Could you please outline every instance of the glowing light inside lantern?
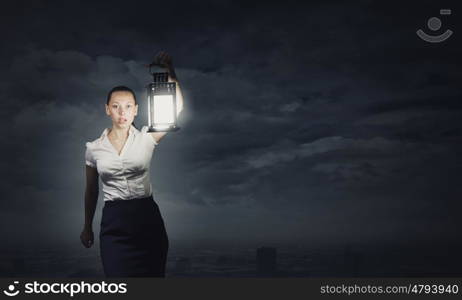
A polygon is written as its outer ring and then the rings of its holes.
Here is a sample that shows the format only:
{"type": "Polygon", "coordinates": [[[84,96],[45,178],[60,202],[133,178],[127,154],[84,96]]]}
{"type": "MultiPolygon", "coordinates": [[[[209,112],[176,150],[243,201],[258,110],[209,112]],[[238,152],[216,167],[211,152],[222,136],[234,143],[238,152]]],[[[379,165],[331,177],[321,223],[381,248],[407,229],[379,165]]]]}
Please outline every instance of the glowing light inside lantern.
{"type": "MultiPolygon", "coordinates": [[[[154,95],[154,99],[153,118],[154,124],[156,124],[156,128],[161,128],[165,126],[160,125],[162,124],[171,124],[175,122],[174,109],[174,101],[172,95],[154,95]]],[[[164,128],[168,128],[168,125],[166,127],[164,128]]]]}
{"type": "Polygon", "coordinates": [[[177,125],[177,116],[178,104],[176,101],[176,82],[168,82],[169,78],[169,74],[167,72],[159,73],[155,73],[151,72],[151,65],[150,67],[150,72],[153,77],[153,81],[148,85],[147,85],[148,115],[149,132],[158,131],[176,131],[180,129],[177,125]]]}

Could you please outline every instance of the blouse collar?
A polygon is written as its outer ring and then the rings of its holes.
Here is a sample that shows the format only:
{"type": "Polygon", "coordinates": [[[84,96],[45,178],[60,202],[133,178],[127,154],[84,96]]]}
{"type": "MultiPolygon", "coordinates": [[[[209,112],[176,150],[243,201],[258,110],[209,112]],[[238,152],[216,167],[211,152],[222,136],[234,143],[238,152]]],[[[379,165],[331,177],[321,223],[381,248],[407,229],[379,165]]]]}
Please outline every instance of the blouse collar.
{"type": "MultiPolygon", "coordinates": [[[[131,123],[129,131],[129,136],[133,134],[136,130],[136,129],[131,123]]],[[[105,137],[105,135],[106,137],[109,131],[109,128],[105,128],[101,136],[101,138],[105,137]]]]}

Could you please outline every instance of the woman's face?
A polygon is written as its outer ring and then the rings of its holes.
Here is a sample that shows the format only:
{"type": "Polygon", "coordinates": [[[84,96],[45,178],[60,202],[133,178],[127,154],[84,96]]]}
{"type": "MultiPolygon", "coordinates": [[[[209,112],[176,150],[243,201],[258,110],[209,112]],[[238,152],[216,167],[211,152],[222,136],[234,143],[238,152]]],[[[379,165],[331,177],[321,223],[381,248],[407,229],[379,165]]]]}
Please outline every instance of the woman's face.
{"type": "Polygon", "coordinates": [[[112,93],[109,103],[110,104],[106,104],[106,114],[111,117],[114,126],[125,128],[130,127],[137,113],[139,105],[135,104],[135,100],[130,92],[126,91],[118,91],[112,93]]]}

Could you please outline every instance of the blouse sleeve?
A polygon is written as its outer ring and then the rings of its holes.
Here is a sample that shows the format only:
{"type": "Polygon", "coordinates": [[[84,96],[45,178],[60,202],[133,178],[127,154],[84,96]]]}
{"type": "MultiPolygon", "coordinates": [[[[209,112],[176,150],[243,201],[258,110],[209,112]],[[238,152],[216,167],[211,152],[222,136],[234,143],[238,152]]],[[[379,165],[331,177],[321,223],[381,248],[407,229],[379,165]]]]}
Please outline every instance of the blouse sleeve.
{"type": "Polygon", "coordinates": [[[148,130],[148,126],[143,126],[141,130],[141,133],[146,136],[144,137],[150,140],[150,142],[154,144],[154,146],[159,144],[155,141],[155,140],[153,136],[149,133],[147,132],[148,130]]]}
{"type": "Polygon", "coordinates": [[[91,145],[88,141],[86,144],[85,161],[86,165],[91,167],[96,168],[96,162],[93,156],[92,149],[91,150],[91,145]]]}

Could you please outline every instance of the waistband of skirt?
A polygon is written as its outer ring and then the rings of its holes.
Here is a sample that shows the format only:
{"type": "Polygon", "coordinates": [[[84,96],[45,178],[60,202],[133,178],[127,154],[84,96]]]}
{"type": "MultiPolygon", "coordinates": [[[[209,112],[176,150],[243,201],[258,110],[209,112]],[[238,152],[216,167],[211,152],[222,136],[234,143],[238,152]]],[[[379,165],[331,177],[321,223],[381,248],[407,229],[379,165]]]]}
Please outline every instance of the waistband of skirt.
{"type": "Polygon", "coordinates": [[[132,204],[136,202],[154,201],[152,194],[150,196],[146,197],[139,198],[123,199],[117,198],[112,200],[108,200],[104,201],[104,204],[107,205],[112,205],[124,203],[130,203],[132,204]]]}

